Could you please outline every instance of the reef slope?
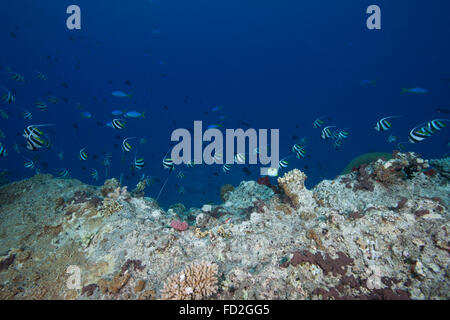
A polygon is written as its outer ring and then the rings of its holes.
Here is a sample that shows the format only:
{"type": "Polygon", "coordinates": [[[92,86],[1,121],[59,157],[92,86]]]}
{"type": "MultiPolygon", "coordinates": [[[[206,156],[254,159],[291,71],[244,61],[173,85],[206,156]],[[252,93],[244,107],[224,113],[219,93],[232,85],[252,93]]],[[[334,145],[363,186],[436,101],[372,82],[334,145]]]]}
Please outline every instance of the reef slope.
{"type": "Polygon", "coordinates": [[[85,185],[76,180],[55,179],[50,175],[39,175],[27,180],[11,183],[0,188],[0,299],[154,299],[167,298],[234,299],[450,299],[448,274],[449,258],[449,207],[448,159],[426,161],[411,153],[405,154],[395,153],[390,161],[380,160],[354,168],[351,173],[322,182],[309,191],[304,186],[305,174],[294,169],[278,179],[278,186],[272,186],[267,182],[245,181],[226,195],[224,204],[186,210],[180,205],[164,211],[151,199],[132,195],[114,179],[107,180],[101,188],[85,185]]]}

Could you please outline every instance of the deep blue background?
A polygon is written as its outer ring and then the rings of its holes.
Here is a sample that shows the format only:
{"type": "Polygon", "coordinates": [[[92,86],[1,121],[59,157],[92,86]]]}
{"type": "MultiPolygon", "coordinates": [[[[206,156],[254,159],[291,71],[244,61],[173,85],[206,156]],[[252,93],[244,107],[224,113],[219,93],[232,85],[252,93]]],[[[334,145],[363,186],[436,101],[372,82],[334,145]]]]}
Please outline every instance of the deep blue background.
{"type": "MultiPolygon", "coordinates": [[[[166,179],[168,172],[162,168],[161,159],[168,149],[171,130],[182,127],[191,128],[194,120],[203,120],[205,125],[221,123],[227,128],[239,128],[242,120],[254,128],[280,128],[281,157],[292,154],[293,135],[308,138],[308,158],[290,161],[290,168],[297,167],[307,172],[309,186],[337,175],[352,158],[369,151],[392,151],[394,146],[386,141],[389,133],[393,133],[405,140],[410,129],[419,123],[448,116],[437,113],[436,108],[450,109],[449,96],[450,83],[439,80],[450,77],[450,2],[445,0],[422,1],[408,0],[384,1],[282,1],[203,0],[129,1],[18,1],[3,2],[0,14],[0,65],[24,75],[27,83],[15,83],[8,74],[0,73],[0,84],[16,92],[17,102],[11,105],[0,104],[0,108],[10,115],[9,120],[0,119],[0,127],[7,138],[1,141],[8,151],[8,156],[0,159],[0,167],[11,171],[10,180],[32,177],[34,171],[22,167],[23,157],[31,158],[36,154],[40,155],[39,165],[42,171],[56,174],[55,168],[67,168],[72,176],[87,183],[103,184],[104,171],[101,163],[103,152],[113,151],[111,176],[128,175],[124,182],[132,190],[142,173],[166,179]],[[23,144],[26,140],[18,135],[27,124],[56,123],[55,127],[47,128],[55,148],[32,153],[21,146],[19,155],[13,149],[13,143],[23,144]],[[319,115],[331,118],[328,124],[350,129],[351,133],[340,152],[320,139],[320,129],[313,129],[312,123],[319,115]],[[120,163],[121,151],[118,136],[148,137],[147,145],[138,145],[136,140],[130,141],[147,163],[146,168],[133,177],[128,170],[135,152],[128,153],[126,166],[120,163]],[[110,112],[115,109],[145,111],[146,119],[130,119],[125,130],[119,132],[107,127],[95,125],[97,121],[105,123],[111,120],[110,112]],[[69,31],[66,27],[66,7],[71,4],[80,5],[82,12],[82,31],[69,31]],[[382,31],[369,31],[366,27],[366,8],[372,4],[380,5],[382,12],[382,31]],[[377,120],[387,115],[405,115],[396,121],[391,132],[379,133],[373,129],[377,120]],[[61,99],[57,105],[50,105],[47,112],[38,111],[33,105],[37,98],[44,98],[50,92],[61,99]],[[403,87],[422,87],[428,90],[426,95],[400,94],[403,87]],[[110,95],[114,89],[135,93],[132,99],[119,99],[110,95]],[[76,106],[79,101],[93,114],[93,119],[82,119],[76,106]],[[90,158],[84,164],[78,158],[78,151],[87,145],[90,158]],[[33,112],[33,121],[20,119],[23,107],[33,112]],[[99,182],[92,181],[88,171],[94,167],[101,173],[99,182]],[[44,82],[35,79],[35,71],[42,71],[49,79],[44,82]],[[377,86],[361,86],[360,81],[376,79],[377,86]],[[65,161],[59,160],[56,155],[59,150],[64,150],[65,161]],[[223,105],[219,112],[211,112],[211,107],[223,105]],[[218,120],[220,115],[227,116],[226,122],[218,120]]],[[[159,201],[165,206],[179,201],[189,207],[211,201],[219,202],[219,187],[226,183],[238,184],[241,180],[258,179],[259,167],[250,165],[251,176],[246,176],[239,165],[225,175],[220,166],[198,166],[192,169],[182,168],[186,177],[183,181],[172,175],[159,201]],[[184,194],[177,193],[175,184],[182,184],[186,190],[184,194]]],[[[448,152],[449,128],[420,144],[408,145],[408,150],[415,151],[428,158],[440,157],[448,152]]],[[[155,197],[161,185],[157,183],[145,190],[147,196],[155,197]]]]}

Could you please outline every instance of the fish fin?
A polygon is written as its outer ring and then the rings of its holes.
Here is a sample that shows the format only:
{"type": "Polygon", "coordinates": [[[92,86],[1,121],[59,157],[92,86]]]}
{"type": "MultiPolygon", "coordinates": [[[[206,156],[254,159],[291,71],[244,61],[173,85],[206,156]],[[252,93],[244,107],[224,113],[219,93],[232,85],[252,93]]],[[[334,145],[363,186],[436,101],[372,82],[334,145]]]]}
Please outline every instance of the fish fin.
{"type": "Polygon", "coordinates": [[[408,90],[406,88],[402,88],[402,94],[406,93],[408,90]]]}
{"type": "Polygon", "coordinates": [[[141,117],[144,118],[145,118],[145,111],[141,113],[141,117]]]}

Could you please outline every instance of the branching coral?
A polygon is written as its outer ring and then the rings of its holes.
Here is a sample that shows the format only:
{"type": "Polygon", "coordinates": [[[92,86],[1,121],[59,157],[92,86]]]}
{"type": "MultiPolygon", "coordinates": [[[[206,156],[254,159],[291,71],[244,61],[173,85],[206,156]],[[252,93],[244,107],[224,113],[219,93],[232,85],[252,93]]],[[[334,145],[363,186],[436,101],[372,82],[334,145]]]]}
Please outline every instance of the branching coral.
{"type": "Polygon", "coordinates": [[[120,210],[124,207],[115,200],[110,198],[106,198],[103,200],[103,204],[102,207],[100,211],[101,215],[106,217],[111,215],[116,212],[120,211],[120,210]]]}
{"type": "Polygon", "coordinates": [[[209,297],[217,291],[217,274],[218,268],[217,264],[205,262],[200,263],[189,266],[179,273],[170,276],[167,280],[162,291],[162,299],[167,300],[193,300],[191,299],[200,300],[209,297]]]}

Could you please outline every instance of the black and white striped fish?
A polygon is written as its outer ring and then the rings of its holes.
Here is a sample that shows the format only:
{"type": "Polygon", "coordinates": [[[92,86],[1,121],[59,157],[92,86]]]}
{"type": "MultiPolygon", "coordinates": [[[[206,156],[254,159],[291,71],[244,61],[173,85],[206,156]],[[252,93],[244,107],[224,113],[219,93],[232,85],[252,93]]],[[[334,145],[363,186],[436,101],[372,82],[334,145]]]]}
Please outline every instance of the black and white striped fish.
{"type": "Polygon", "coordinates": [[[392,126],[391,122],[390,122],[386,119],[393,119],[403,117],[401,116],[389,116],[379,120],[374,128],[377,131],[384,131],[389,130],[392,126]]]}
{"type": "Polygon", "coordinates": [[[122,119],[113,119],[112,122],[112,127],[115,129],[124,129],[126,121],[122,119]]]}
{"type": "Polygon", "coordinates": [[[1,98],[2,101],[10,104],[15,102],[16,100],[15,96],[9,90],[4,87],[0,85],[0,89],[1,87],[2,89],[7,92],[3,94],[1,98]]]}
{"type": "Polygon", "coordinates": [[[321,133],[321,139],[325,140],[331,138],[332,134],[330,128],[336,127],[334,126],[328,126],[324,128],[321,133]]]}

